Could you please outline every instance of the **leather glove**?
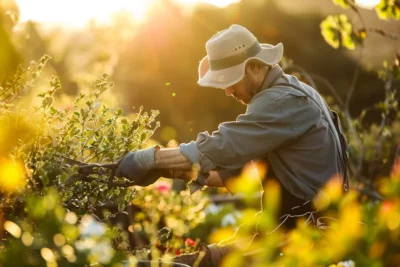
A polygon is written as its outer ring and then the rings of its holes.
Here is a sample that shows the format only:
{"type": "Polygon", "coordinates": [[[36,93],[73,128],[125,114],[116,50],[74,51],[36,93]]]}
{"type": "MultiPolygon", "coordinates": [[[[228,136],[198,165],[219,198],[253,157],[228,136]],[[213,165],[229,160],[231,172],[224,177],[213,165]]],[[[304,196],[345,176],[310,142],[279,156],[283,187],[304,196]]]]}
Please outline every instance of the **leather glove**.
{"type": "Polygon", "coordinates": [[[118,166],[115,175],[118,177],[124,177],[130,180],[135,182],[138,186],[146,186],[153,183],[160,177],[154,169],[155,163],[155,154],[156,146],[150,148],[127,153],[127,154],[118,161],[118,166]],[[156,178],[154,177],[159,176],[156,178]]]}

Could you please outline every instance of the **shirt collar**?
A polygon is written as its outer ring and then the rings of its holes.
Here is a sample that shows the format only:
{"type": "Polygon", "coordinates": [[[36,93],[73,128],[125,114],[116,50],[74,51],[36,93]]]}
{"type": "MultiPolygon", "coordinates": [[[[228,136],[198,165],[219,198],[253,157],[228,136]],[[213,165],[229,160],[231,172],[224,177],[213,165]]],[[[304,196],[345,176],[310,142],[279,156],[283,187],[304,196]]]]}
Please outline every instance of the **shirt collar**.
{"type": "Polygon", "coordinates": [[[262,91],[273,86],[282,75],[284,74],[282,68],[277,64],[272,67],[271,68],[267,74],[263,83],[261,87],[262,88],[261,91],[262,91]]]}

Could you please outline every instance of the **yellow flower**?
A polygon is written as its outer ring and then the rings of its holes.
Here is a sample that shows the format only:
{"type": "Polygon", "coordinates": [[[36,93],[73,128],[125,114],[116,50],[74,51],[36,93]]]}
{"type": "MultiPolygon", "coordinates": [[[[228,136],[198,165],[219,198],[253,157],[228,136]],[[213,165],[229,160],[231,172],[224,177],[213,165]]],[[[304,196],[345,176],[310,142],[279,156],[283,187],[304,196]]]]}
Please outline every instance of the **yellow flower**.
{"type": "Polygon", "coordinates": [[[9,160],[3,160],[1,161],[0,162],[0,190],[4,192],[11,193],[15,192],[23,188],[26,183],[26,179],[25,175],[24,166],[20,163],[9,160]]]}

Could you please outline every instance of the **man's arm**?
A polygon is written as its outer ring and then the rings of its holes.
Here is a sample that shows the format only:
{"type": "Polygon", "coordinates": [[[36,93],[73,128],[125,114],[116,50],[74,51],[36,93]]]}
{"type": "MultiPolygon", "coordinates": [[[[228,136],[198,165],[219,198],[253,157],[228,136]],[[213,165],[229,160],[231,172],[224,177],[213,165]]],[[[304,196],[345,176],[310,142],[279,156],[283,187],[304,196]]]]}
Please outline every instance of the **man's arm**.
{"type": "MultiPolygon", "coordinates": [[[[155,168],[157,169],[164,170],[163,176],[169,176],[165,178],[175,178],[183,180],[189,182],[195,178],[199,168],[195,166],[180,152],[179,148],[167,149],[159,149],[155,151],[155,168]]],[[[209,171],[210,174],[206,181],[207,183],[206,185],[210,187],[224,187],[221,177],[217,171],[209,171]]]]}
{"type": "Polygon", "coordinates": [[[179,148],[166,149],[162,149],[158,147],[157,146],[155,153],[155,169],[167,169],[183,171],[193,171],[195,167],[193,166],[192,162],[191,162],[181,153],[179,148]]]}

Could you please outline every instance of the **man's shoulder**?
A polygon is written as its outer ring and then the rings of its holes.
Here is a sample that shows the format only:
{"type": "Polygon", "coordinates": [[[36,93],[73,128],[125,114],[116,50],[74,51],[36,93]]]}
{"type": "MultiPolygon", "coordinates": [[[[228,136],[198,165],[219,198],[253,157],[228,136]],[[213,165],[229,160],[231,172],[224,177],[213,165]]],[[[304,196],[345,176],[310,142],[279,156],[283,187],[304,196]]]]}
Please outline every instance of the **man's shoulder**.
{"type": "Polygon", "coordinates": [[[303,92],[297,89],[292,86],[286,85],[281,85],[277,84],[269,88],[263,90],[254,96],[253,100],[257,100],[259,98],[265,100],[275,101],[275,102],[285,98],[285,97],[296,96],[302,96],[300,97],[306,96],[303,92]]]}

